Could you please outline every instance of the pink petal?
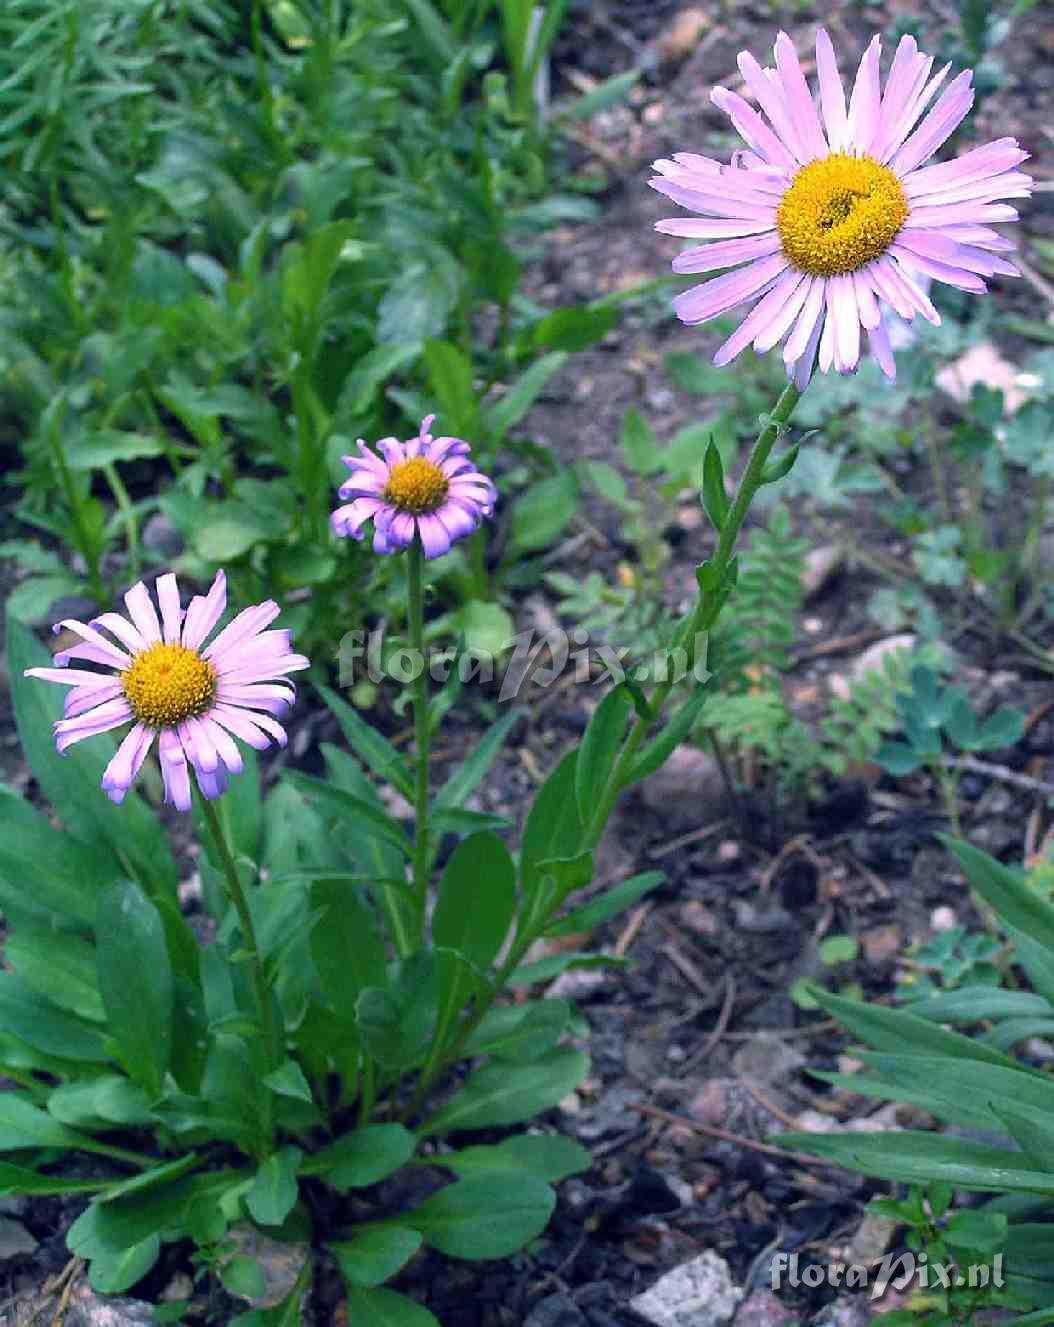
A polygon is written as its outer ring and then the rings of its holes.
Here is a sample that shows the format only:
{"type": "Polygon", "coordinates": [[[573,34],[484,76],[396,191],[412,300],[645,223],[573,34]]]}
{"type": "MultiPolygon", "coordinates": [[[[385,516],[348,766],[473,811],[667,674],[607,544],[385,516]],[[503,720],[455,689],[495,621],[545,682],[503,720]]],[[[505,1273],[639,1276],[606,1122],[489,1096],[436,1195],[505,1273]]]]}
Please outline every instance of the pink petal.
{"type": "Polygon", "coordinates": [[[761,236],[736,239],[693,247],[684,251],[672,260],[672,268],[674,272],[682,274],[707,272],[738,265],[745,262],[764,257],[779,250],[781,246],[780,235],[774,231],[761,236]]]}
{"type": "Polygon", "coordinates": [[[211,773],[216,770],[219,763],[219,754],[197,719],[192,717],[187,719],[184,723],[178,726],[177,731],[187,756],[197,772],[211,773]]]}
{"type": "Polygon", "coordinates": [[[893,262],[886,254],[870,265],[873,283],[900,316],[911,321],[916,311],[934,325],[940,325],[940,316],[930,300],[898,263],[893,262]]]}
{"type": "Polygon", "coordinates": [[[919,81],[920,73],[924,81],[929,66],[925,57],[919,55],[916,40],[910,35],[904,35],[898,44],[887,80],[881,103],[878,128],[870,146],[871,154],[881,159],[880,154],[885,151],[896,123],[907,109],[913,95],[922,85],[919,81]]]}
{"type": "Polygon", "coordinates": [[[333,531],[337,536],[348,536],[362,540],[362,527],[384,504],[380,498],[360,497],[353,502],[334,511],[330,518],[330,524],[333,531]]]}
{"type": "Polygon", "coordinates": [[[802,355],[789,367],[789,371],[796,386],[800,391],[804,391],[811,379],[816,360],[817,350],[825,324],[822,318],[815,323],[802,355]]]}
{"type": "Polygon", "coordinates": [[[916,69],[915,83],[904,104],[904,108],[884,134],[884,141],[880,153],[876,147],[876,158],[885,163],[902,144],[950,70],[951,64],[947,64],[930,80],[929,74],[933,64],[933,57],[923,57],[916,69]]]}
{"type": "Polygon", "coordinates": [[[140,769],[154,739],[155,731],[138,722],[124,738],[103,774],[101,784],[112,802],[120,804],[123,800],[140,769]]]}
{"type": "Polygon", "coordinates": [[[776,220],[776,208],[771,203],[738,198],[717,192],[719,183],[706,191],[663,177],[656,176],[647,181],[650,186],[689,210],[737,220],[758,221],[774,227],[776,220]]]}
{"type": "Polygon", "coordinates": [[[451,546],[450,535],[443,524],[436,515],[423,515],[417,518],[417,528],[421,541],[425,558],[430,559],[441,556],[447,552],[451,546]]]}
{"type": "Polygon", "coordinates": [[[891,167],[898,176],[905,175],[934,153],[951,135],[968,113],[973,104],[974,94],[970,86],[973,72],[965,70],[955,78],[922,121],[918,128],[895,153],[890,162],[891,167]]]}
{"type": "Polygon", "coordinates": [[[165,643],[179,643],[182,615],[177,580],[174,574],[169,573],[158,577],[155,582],[155,590],[160,608],[163,627],[163,635],[165,643]]]}
{"type": "Polygon", "coordinates": [[[279,615],[281,610],[278,604],[271,599],[261,604],[242,610],[220,633],[202,653],[203,658],[208,659],[221,654],[252,635],[260,632],[279,615]]]}
{"type": "Polygon", "coordinates": [[[131,651],[133,655],[145,650],[149,645],[132,624],[115,612],[107,612],[93,619],[90,625],[94,628],[101,628],[107,630],[131,651]]]}
{"type": "Polygon", "coordinates": [[[165,793],[165,802],[174,806],[182,812],[189,811],[191,806],[191,790],[186,758],[180,739],[174,729],[162,729],[159,738],[159,755],[165,793]]]}
{"type": "Polygon", "coordinates": [[[283,748],[287,743],[287,736],[284,729],[272,718],[267,714],[247,711],[227,704],[219,704],[211,713],[211,717],[251,745],[257,745],[245,734],[256,728],[271,736],[283,748]]]}
{"type": "Polygon", "coordinates": [[[911,210],[908,220],[913,228],[942,227],[954,224],[971,224],[998,223],[1016,221],[1019,215],[1016,209],[1008,205],[998,204],[965,203],[942,207],[918,207],[911,210]]]}
{"type": "Polygon", "coordinates": [[[747,85],[783,143],[790,151],[798,163],[803,164],[810,159],[789,111],[782,83],[774,71],[765,71],[750,53],[742,52],[738,58],[739,69],[747,85]]]}
{"type": "Polygon", "coordinates": [[[983,280],[972,273],[946,263],[930,259],[895,243],[890,246],[889,254],[910,269],[922,272],[934,279],[974,293],[986,293],[987,287],[983,280]]]}
{"type": "Polygon", "coordinates": [[[72,718],[123,694],[123,688],[119,680],[95,686],[78,687],[67,693],[63,710],[64,718],[72,718]]]}
{"type": "Polygon", "coordinates": [[[188,648],[197,650],[215,627],[225,611],[227,601],[225,572],[218,570],[206,597],[195,596],[188,607],[183,628],[182,644],[188,648]]]}
{"type": "Polygon", "coordinates": [[[673,304],[678,317],[687,324],[698,324],[726,312],[757,294],[790,265],[782,252],[753,263],[747,267],[718,277],[702,285],[691,288],[675,297],[673,304]]]}
{"type": "Polygon", "coordinates": [[[834,365],[835,345],[834,319],[831,310],[831,301],[830,280],[827,281],[825,292],[825,300],[827,308],[819,341],[818,364],[821,373],[828,373],[834,365]]]}
{"type": "Polygon", "coordinates": [[[821,321],[824,308],[826,279],[814,278],[797,320],[784,349],[784,361],[789,365],[796,363],[804,354],[814,331],[821,321]]]}
{"type": "Polygon", "coordinates": [[[878,325],[881,321],[881,313],[865,267],[854,272],[852,276],[855,297],[861,325],[869,331],[878,325]]]}
{"type": "Polygon", "coordinates": [[[789,113],[795,124],[808,159],[827,156],[828,145],[823,133],[818,116],[793,44],[785,32],[780,32],[775,43],[775,55],[778,73],[784,90],[789,113]]]}
{"type": "Polygon", "coordinates": [[[859,360],[860,342],[860,323],[853,282],[849,274],[834,275],[828,283],[827,296],[829,320],[833,322],[834,352],[834,366],[841,374],[855,371],[859,360]]]}
{"type": "Polygon", "coordinates": [[[911,198],[942,190],[952,185],[995,176],[1018,165],[1029,157],[1029,153],[1019,148],[1016,139],[1006,137],[972,149],[952,160],[919,169],[906,175],[901,182],[906,195],[911,198]]]}
{"type": "Polygon", "coordinates": [[[76,687],[112,685],[112,675],[99,674],[91,671],[74,669],[38,667],[24,670],[24,676],[38,678],[49,682],[76,687]]]}
{"type": "Polygon", "coordinates": [[[806,279],[805,274],[789,268],[778,279],[773,287],[754,307],[736,330],[715,353],[713,360],[715,365],[722,366],[728,363],[744,350],[759,334],[766,331],[783,313],[792,296],[806,279]]]}
{"type": "Polygon", "coordinates": [[[789,330],[796,320],[817,279],[807,276],[786,301],[781,312],[771,320],[767,327],[757,335],[753,343],[755,349],[759,354],[764,353],[773,348],[789,330]]]}
{"type": "Polygon", "coordinates": [[[819,28],[816,35],[816,57],[821,106],[831,151],[836,152],[845,148],[850,140],[844,90],[831,40],[825,29],[819,28]]]}
{"type": "Polygon", "coordinates": [[[879,127],[880,99],[879,69],[881,49],[881,39],[876,35],[869,44],[860,62],[851,96],[848,115],[849,123],[849,138],[858,152],[867,153],[879,127]]]}
{"type": "Polygon", "coordinates": [[[235,775],[243,770],[243,761],[238,747],[229,734],[210,715],[200,717],[199,721],[212,745],[228,770],[235,775]]]}
{"type": "Polygon", "coordinates": [[[89,654],[82,646],[76,646],[55,655],[55,662],[62,667],[65,660],[72,657],[79,657],[109,664],[123,671],[132,661],[129,655],[120,650],[93,628],[71,619],[66,619],[55,625],[52,630],[57,634],[60,629],[64,628],[74,633],[93,651],[89,654]]]}
{"type": "Polygon", "coordinates": [[[140,634],[149,645],[161,641],[161,627],[156,610],[144,582],[139,582],[126,592],[124,600],[130,616],[140,634]]]}
{"type": "Polygon", "coordinates": [[[790,171],[796,168],[796,161],[791,152],[741,96],[718,86],[711,91],[711,102],[727,115],[741,136],[759,156],[772,164],[790,171]]]}
{"type": "Polygon", "coordinates": [[[256,716],[250,717],[248,713],[237,709],[218,705],[211,711],[209,716],[212,721],[233,733],[256,750],[266,750],[270,744],[269,737],[252,721],[256,716]]]}
{"type": "Polygon", "coordinates": [[[880,321],[876,326],[868,330],[868,339],[870,351],[883,373],[890,381],[895,382],[896,376],[895,362],[887,330],[884,323],[880,321]]]}
{"type": "Polygon", "coordinates": [[[216,699],[218,703],[263,710],[279,715],[285,713],[291,706],[295,698],[295,693],[292,687],[275,684],[225,684],[220,685],[217,690],[216,699]]]}
{"type": "Polygon", "coordinates": [[[56,748],[60,754],[77,742],[119,726],[132,718],[132,712],[126,699],[122,696],[105,703],[80,716],[61,720],[55,723],[56,748]]]}

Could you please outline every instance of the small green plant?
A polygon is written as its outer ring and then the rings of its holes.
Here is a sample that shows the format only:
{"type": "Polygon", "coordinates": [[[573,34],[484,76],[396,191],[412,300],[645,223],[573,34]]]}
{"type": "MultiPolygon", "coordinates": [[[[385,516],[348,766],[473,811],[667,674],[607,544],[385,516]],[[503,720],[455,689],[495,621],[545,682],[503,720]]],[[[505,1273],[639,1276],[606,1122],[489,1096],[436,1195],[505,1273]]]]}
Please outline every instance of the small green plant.
{"type": "Polygon", "coordinates": [[[967,752],[994,750],[1011,745],[1021,737],[1026,716],[1021,712],[1005,705],[983,720],[976,714],[965,692],[958,686],[943,684],[934,670],[920,663],[911,671],[911,691],[903,692],[897,698],[897,711],[904,739],[885,742],[874,757],[889,774],[903,776],[924,768],[928,769],[940,788],[948,817],[956,833],[960,832],[958,789],[962,770],[948,759],[946,744],[967,752]]]}
{"type": "MultiPolygon", "coordinates": [[[[821,963],[835,975],[838,968],[855,961],[859,955],[859,943],[855,938],[844,934],[827,936],[820,944],[818,954],[821,963]]],[[[788,993],[790,997],[799,1008],[810,1011],[820,1007],[812,992],[811,983],[803,977],[792,984],[788,993]]],[[[836,988],[846,998],[863,998],[863,989],[857,981],[836,984],[836,988]]]]}
{"type": "Polygon", "coordinates": [[[968,985],[998,985],[1003,979],[1002,971],[996,961],[1001,952],[1001,944],[988,933],[971,931],[962,926],[953,926],[924,944],[909,948],[906,955],[910,969],[897,980],[897,998],[906,1004],[968,985]]]}
{"type": "Polygon", "coordinates": [[[1054,1182],[1050,1166],[1054,1088],[1048,1072],[1015,1055],[1015,1048],[1033,1038],[1054,1035],[1054,907],[1017,872],[967,844],[948,841],[972,888],[991,910],[1025,980],[1012,990],[990,980],[990,949],[961,954],[960,962],[941,960],[962,982],[895,1008],[851,1000],[814,986],[811,994],[864,1048],[853,1051],[865,1068],[848,1074],[814,1071],[816,1076],[850,1092],[912,1104],[960,1132],[919,1129],[851,1135],[786,1134],[776,1137],[782,1146],[799,1147],[881,1180],[912,1186],[906,1200],[882,1200],[876,1210],[910,1226],[909,1246],[942,1262],[988,1265],[1003,1254],[1003,1286],[992,1275],[985,1286],[929,1281],[918,1289],[911,1306],[890,1319],[906,1327],[967,1327],[981,1306],[1000,1305],[1032,1312],[1013,1320],[1017,1327],[1039,1327],[1054,1322],[1054,1226],[1051,1222],[1054,1182]],[[980,1194],[981,1204],[951,1212],[951,1196],[958,1189],[980,1194]],[[974,1131],[981,1131],[986,1141],[974,1141],[974,1131]]]}

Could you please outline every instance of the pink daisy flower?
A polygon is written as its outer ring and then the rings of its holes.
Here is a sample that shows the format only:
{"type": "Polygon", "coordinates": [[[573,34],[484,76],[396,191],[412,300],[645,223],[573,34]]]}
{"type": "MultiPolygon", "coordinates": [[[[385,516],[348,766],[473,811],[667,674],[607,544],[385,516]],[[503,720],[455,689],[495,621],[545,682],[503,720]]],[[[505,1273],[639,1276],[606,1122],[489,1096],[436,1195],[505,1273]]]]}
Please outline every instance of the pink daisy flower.
{"type": "Polygon", "coordinates": [[[354,500],[332,512],[331,526],[335,534],[362,540],[364,523],[373,519],[373,550],[384,555],[409,547],[418,536],[427,560],[444,555],[455,542],[474,532],[484,517],[492,516],[496,494],[493,484],[468,461],[469,445],[458,438],[430,435],[434,414],[423,419],[418,436],[403,443],[390,436],[376,443],[383,460],[358,439],[359,455],[341,458],[351,473],[338,490],[339,498],[354,500]]]}
{"type": "Polygon", "coordinates": [[[241,772],[243,762],[234,736],[261,751],[274,740],[284,747],[287,735],[273,716],[283,714],[295,696],[285,674],[310,667],[308,658],[291,652],[291,635],[287,630],[263,630],[281,611],[273,600],[241,611],[208,645],[204,645],[226,609],[226,575],[219,570],[207,595],[193,597],[184,614],[175,575],[166,573],[154,582],[160,617],[143,582],[136,583],[124,596],[128,617],[109,611],[87,624],[67,619],[53,626],[56,633],[65,628],[81,638],[77,644],[54,655],[54,667],[28,669],[26,675],[69,686],[63,718],[54,724],[56,747],[61,754],[77,742],[128,723],[133,724],[103,774],[102,787],[113,802],[120,803],[134,781],[156,737],[167,802],[186,812],[191,807],[190,765],[202,795],[211,800],[225,792],[230,774],[241,772]],[[72,658],[108,667],[109,673],[67,667],[72,658]]]}
{"type": "Polygon", "coordinates": [[[1013,138],[1001,138],[941,164],[923,165],[951,135],[973,105],[972,72],[959,73],[933,101],[951,66],[932,74],[933,58],[922,55],[911,35],[900,39],[883,89],[880,80],[881,40],[875,36],[861,60],[848,105],[831,41],[822,28],[816,33],[817,95],[811,93],[788,35],[780,33],[775,44],[775,68],[762,68],[750,53],[741,53],[738,66],[759,110],[737,93],[718,87],[710,95],[748,145],[727,165],[689,152],[656,162],[651,186],[705,219],[676,219],[657,222],[657,230],[702,241],[673,260],[676,272],[701,273],[736,268],[678,295],[673,305],[682,322],[698,325],[749,302],[753,307],[713,359],[726,365],[749,345],[761,353],[781,343],[790,376],[803,388],[814,369],[853,372],[860,358],[862,328],[871,354],[890,380],[896,367],[881,309],[886,305],[908,322],[918,314],[936,325],[940,320],[921,283],[927,277],[979,294],[986,290],[985,277],[1019,274],[1000,254],[1014,247],[991,224],[1017,220],[1017,211],[1000,200],[1028,196],[1033,181],[1016,169],[1028,156],[1013,138]]]}

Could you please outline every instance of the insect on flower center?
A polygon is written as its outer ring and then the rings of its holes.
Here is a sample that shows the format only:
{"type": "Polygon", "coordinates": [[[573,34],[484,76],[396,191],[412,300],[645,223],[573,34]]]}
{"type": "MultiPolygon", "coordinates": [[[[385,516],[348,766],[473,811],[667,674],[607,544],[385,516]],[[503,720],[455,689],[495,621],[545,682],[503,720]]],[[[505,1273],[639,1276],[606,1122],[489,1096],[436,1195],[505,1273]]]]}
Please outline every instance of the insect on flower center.
{"type": "Polygon", "coordinates": [[[137,655],[121,679],[123,690],[136,719],[150,727],[159,728],[175,726],[188,718],[200,716],[211,707],[217,688],[217,676],[212,666],[195,651],[179,644],[155,643],[137,655]]]}
{"type": "Polygon", "coordinates": [[[415,457],[395,465],[392,469],[383,495],[384,499],[400,510],[415,515],[419,515],[433,511],[440,506],[447,496],[449,481],[437,464],[423,457],[415,457]]]}
{"type": "Polygon", "coordinates": [[[907,219],[909,206],[899,181],[891,169],[868,157],[855,157],[845,153],[836,153],[801,167],[781,199],[777,212],[777,224],[784,254],[797,269],[812,276],[829,276],[852,272],[886,251],[907,219]]]}

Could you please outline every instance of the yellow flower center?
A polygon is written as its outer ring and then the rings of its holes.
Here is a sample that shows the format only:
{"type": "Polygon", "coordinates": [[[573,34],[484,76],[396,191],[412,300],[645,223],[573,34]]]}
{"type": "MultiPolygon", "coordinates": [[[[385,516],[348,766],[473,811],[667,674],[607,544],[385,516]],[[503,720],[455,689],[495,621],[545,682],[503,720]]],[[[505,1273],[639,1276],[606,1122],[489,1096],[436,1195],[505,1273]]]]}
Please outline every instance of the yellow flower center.
{"type": "Polygon", "coordinates": [[[178,644],[155,643],[137,655],[121,678],[123,690],[136,719],[150,727],[157,728],[173,727],[190,717],[199,716],[207,711],[213,703],[217,686],[217,676],[212,666],[195,651],[178,644]]]}
{"type": "Polygon", "coordinates": [[[908,217],[909,205],[894,171],[870,158],[836,153],[801,167],[781,199],[777,213],[777,224],[784,254],[798,270],[813,276],[829,276],[852,272],[886,251],[908,217]]]}
{"type": "Polygon", "coordinates": [[[419,515],[433,511],[441,505],[447,495],[449,483],[439,466],[424,457],[415,457],[393,466],[383,495],[384,499],[402,511],[415,515],[419,515]]]}

